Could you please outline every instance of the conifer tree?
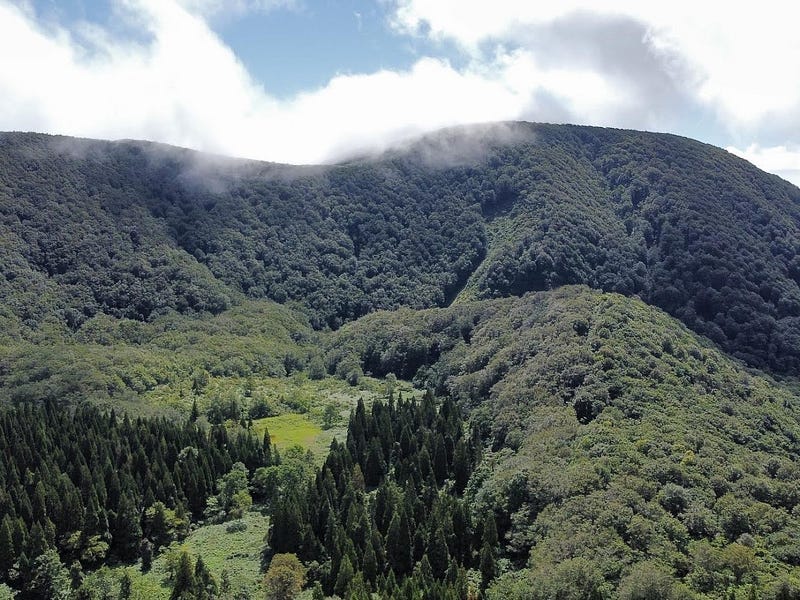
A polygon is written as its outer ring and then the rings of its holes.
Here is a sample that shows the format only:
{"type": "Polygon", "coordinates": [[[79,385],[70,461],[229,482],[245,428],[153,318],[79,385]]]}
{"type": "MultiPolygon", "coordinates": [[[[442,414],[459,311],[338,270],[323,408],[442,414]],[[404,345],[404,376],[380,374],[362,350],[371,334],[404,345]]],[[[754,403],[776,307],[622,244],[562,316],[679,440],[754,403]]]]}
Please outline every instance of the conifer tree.
{"type": "Polygon", "coordinates": [[[450,561],[449,551],[443,530],[441,526],[437,526],[429,540],[426,554],[429,561],[435,577],[439,579],[443,578],[448,568],[450,561]]]}
{"type": "Polygon", "coordinates": [[[12,531],[11,520],[9,516],[5,515],[0,523],[0,582],[6,579],[8,571],[12,566],[17,558],[12,531]]]}
{"type": "Polygon", "coordinates": [[[145,573],[149,571],[152,567],[153,549],[153,544],[146,538],[141,541],[139,550],[141,561],[141,570],[145,573]]]}
{"type": "Polygon", "coordinates": [[[201,556],[199,555],[195,564],[194,575],[196,591],[195,596],[197,600],[210,600],[216,597],[219,591],[217,583],[205,564],[201,556]]]}
{"type": "Polygon", "coordinates": [[[386,540],[386,553],[392,568],[397,576],[402,576],[410,572],[411,568],[411,557],[412,541],[406,511],[402,509],[394,515],[389,527],[386,540]]]}
{"type": "Polygon", "coordinates": [[[178,600],[193,595],[196,588],[196,582],[191,558],[186,550],[182,550],[179,556],[177,567],[175,573],[173,589],[170,596],[170,600],[178,600]]]}
{"type": "Polygon", "coordinates": [[[264,456],[264,466],[269,466],[273,464],[272,449],[272,443],[270,434],[268,429],[265,427],[262,443],[262,449],[264,456]]]}
{"type": "Polygon", "coordinates": [[[343,558],[339,568],[336,581],[334,587],[334,593],[344,598],[349,596],[346,595],[351,582],[354,576],[354,569],[349,557],[346,554],[343,558]]]}
{"type": "Polygon", "coordinates": [[[197,403],[197,399],[194,397],[192,404],[189,420],[191,423],[195,423],[198,419],[200,415],[197,403]]]}
{"type": "Polygon", "coordinates": [[[373,488],[377,486],[385,473],[386,467],[383,454],[383,450],[377,437],[373,437],[369,443],[365,463],[364,476],[365,482],[368,487],[373,488]]]}
{"type": "Polygon", "coordinates": [[[269,533],[269,544],[272,550],[277,553],[285,553],[295,549],[303,538],[303,521],[299,509],[299,499],[292,494],[279,501],[274,512],[269,533]]]}
{"type": "Polygon", "coordinates": [[[120,580],[120,585],[119,600],[130,600],[132,593],[132,580],[127,570],[125,570],[120,580]]]}
{"type": "Polygon", "coordinates": [[[43,529],[40,523],[36,521],[31,528],[30,536],[26,550],[26,554],[33,559],[43,554],[48,548],[48,543],[43,529]]]}
{"type": "Polygon", "coordinates": [[[488,545],[484,543],[480,555],[480,567],[482,586],[485,589],[496,574],[496,563],[495,550],[488,545]]]}
{"type": "Polygon", "coordinates": [[[437,485],[441,486],[448,477],[448,465],[447,454],[444,439],[441,433],[437,433],[434,441],[433,464],[433,469],[437,485]]]}
{"type": "Polygon", "coordinates": [[[453,474],[456,493],[460,495],[464,492],[471,473],[470,472],[468,450],[463,438],[459,438],[455,446],[453,462],[453,474]]]}
{"type": "Polygon", "coordinates": [[[142,537],[142,530],[140,522],[140,515],[133,501],[129,495],[125,494],[121,497],[119,510],[116,517],[112,540],[116,551],[120,558],[127,560],[133,559],[137,555],[142,537]]]}
{"type": "Polygon", "coordinates": [[[366,581],[371,584],[375,584],[379,570],[377,559],[372,541],[370,538],[368,538],[364,552],[362,563],[362,570],[366,581]]]}

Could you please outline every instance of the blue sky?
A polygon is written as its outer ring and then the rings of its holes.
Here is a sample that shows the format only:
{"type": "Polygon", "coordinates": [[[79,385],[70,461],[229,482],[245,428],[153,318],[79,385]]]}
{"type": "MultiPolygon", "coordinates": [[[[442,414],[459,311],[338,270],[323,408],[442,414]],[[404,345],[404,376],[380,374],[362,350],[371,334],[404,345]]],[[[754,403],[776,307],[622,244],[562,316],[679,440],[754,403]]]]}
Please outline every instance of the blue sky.
{"type": "MultiPolygon", "coordinates": [[[[292,0],[260,3],[235,0],[229,3],[240,6],[231,10],[216,7],[224,2],[198,0],[197,6],[212,6],[210,10],[201,11],[210,29],[233,51],[249,72],[271,95],[282,99],[325,86],[335,75],[369,73],[384,70],[407,70],[422,56],[429,55],[445,58],[453,64],[462,64],[465,58],[452,43],[445,40],[430,40],[423,36],[409,36],[392,27],[393,4],[383,1],[357,0],[329,0],[302,2],[292,0]],[[264,9],[254,8],[263,3],[264,9]]],[[[30,4],[40,23],[78,29],[84,23],[97,24],[122,37],[135,36],[137,32],[118,20],[117,9],[123,3],[106,0],[33,0],[30,4]]]]}
{"type": "MultiPolygon", "coordinates": [[[[269,10],[235,10],[229,13],[213,11],[208,17],[208,25],[245,65],[252,76],[262,83],[267,91],[284,99],[305,90],[323,87],[335,74],[366,73],[384,69],[405,69],[411,66],[427,44],[424,39],[414,39],[398,34],[389,26],[388,4],[359,0],[326,0],[318,2],[277,6],[269,10]]],[[[32,3],[41,21],[74,27],[82,22],[92,22],[130,36],[131,31],[119,27],[111,3],[107,0],[37,0],[32,3]]]]}
{"type": "Polygon", "coordinates": [[[337,161],[355,152],[378,149],[443,126],[510,119],[576,123],[673,132],[725,147],[766,169],[800,183],[800,36],[796,36],[797,9],[782,0],[763,0],[757,4],[678,0],[650,4],[636,0],[562,0],[557,3],[533,0],[0,0],[0,130],[31,130],[89,137],[150,139],[208,151],[282,162],[304,163],[337,161]]]}

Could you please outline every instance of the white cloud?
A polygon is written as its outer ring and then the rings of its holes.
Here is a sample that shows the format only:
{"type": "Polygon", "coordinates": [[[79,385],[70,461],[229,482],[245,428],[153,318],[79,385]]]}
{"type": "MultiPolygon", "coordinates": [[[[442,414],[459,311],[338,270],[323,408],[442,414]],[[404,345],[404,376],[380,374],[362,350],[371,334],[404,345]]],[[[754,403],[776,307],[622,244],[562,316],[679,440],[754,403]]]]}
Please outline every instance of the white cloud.
{"type": "Polygon", "coordinates": [[[250,77],[249,73],[200,16],[169,0],[126,0],[121,17],[145,27],[146,41],[120,41],[95,28],[87,38],[64,30],[44,30],[32,14],[0,2],[0,55],[20,57],[0,62],[0,129],[25,129],[101,138],[146,138],[215,152],[286,162],[314,162],[334,159],[356,149],[379,147],[417,133],[455,124],[510,119],[548,112],[572,121],[592,111],[596,120],[610,119],[625,106],[622,97],[593,71],[542,68],[529,51],[499,51],[488,60],[476,61],[459,70],[443,59],[421,58],[407,71],[335,76],[325,87],[278,102],[250,77]],[[558,105],[558,112],[547,108],[542,98],[558,105]]]}
{"type": "Polygon", "coordinates": [[[639,51],[653,50],[680,60],[691,66],[696,77],[684,83],[699,99],[713,107],[734,132],[753,132],[767,120],[789,112],[796,120],[800,111],[800,37],[796,33],[800,7],[783,0],[764,0],[756,3],[748,2],[677,0],[667,3],[636,0],[608,0],[600,3],[589,0],[563,0],[559,2],[519,0],[396,0],[393,24],[399,31],[454,41],[473,54],[480,54],[483,46],[500,42],[519,41],[527,30],[555,23],[580,13],[635,19],[647,28],[639,51]]]}
{"type": "Polygon", "coordinates": [[[215,152],[283,162],[307,163],[333,160],[355,150],[380,147],[418,133],[449,125],[510,119],[525,119],[666,130],[707,139],[708,132],[738,148],[757,140],[763,148],[783,145],[787,156],[798,152],[800,125],[800,38],[792,31],[794,19],[783,17],[776,0],[765,0],[756,7],[678,0],[669,4],[619,0],[599,4],[581,0],[565,0],[561,3],[502,0],[401,0],[389,5],[397,31],[453,42],[465,51],[466,66],[455,67],[447,59],[424,56],[407,69],[335,76],[324,86],[281,101],[269,94],[269,82],[257,83],[236,56],[210,28],[207,20],[220,16],[301,6],[293,0],[120,0],[116,5],[120,22],[138,34],[126,39],[88,23],[70,30],[45,26],[31,9],[0,0],[0,77],[0,130],[31,130],[101,138],[144,138],[215,152]]]}

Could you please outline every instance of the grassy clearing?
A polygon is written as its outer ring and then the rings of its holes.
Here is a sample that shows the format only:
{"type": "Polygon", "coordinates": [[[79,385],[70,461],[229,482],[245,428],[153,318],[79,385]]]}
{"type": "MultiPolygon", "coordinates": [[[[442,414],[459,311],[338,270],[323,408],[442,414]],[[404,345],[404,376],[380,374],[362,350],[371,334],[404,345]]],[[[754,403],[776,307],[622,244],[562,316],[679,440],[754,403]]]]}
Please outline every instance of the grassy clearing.
{"type": "Polygon", "coordinates": [[[260,438],[265,429],[269,429],[271,440],[281,449],[296,445],[311,449],[322,432],[320,425],[312,421],[307,414],[289,413],[261,419],[254,421],[254,429],[260,438]]]}
{"type": "MultiPolygon", "coordinates": [[[[361,397],[368,406],[373,400],[386,396],[386,384],[382,380],[366,377],[362,378],[358,386],[351,386],[341,380],[330,377],[317,381],[310,380],[301,376],[265,381],[258,390],[272,385],[271,394],[278,396],[300,398],[309,405],[308,413],[288,413],[256,420],[252,423],[257,436],[262,437],[265,427],[269,430],[272,441],[281,449],[298,445],[313,452],[318,462],[322,463],[327,455],[331,442],[335,438],[343,441],[346,436],[346,427],[349,414],[361,397]],[[329,427],[324,428],[324,411],[329,404],[335,407],[338,417],[329,427]]],[[[396,389],[406,395],[416,393],[408,382],[397,382],[396,389]]]]}
{"type": "MultiPolygon", "coordinates": [[[[227,570],[232,590],[246,591],[250,597],[257,598],[262,596],[261,552],[270,519],[254,509],[246,514],[242,520],[248,527],[243,531],[228,531],[229,523],[207,525],[194,530],[176,550],[184,548],[194,557],[201,556],[214,577],[221,583],[223,571],[227,570]]],[[[127,570],[132,579],[133,599],[167,600],[170,595],[172,583],[169,578],[167,552],[161,554],[154,560],[152,570],[143,574],[137,567],[119,567],[111,569],[102,569],[88,577],[98,590],[110,586],[115,597],[123,572],[127,570]]]]}

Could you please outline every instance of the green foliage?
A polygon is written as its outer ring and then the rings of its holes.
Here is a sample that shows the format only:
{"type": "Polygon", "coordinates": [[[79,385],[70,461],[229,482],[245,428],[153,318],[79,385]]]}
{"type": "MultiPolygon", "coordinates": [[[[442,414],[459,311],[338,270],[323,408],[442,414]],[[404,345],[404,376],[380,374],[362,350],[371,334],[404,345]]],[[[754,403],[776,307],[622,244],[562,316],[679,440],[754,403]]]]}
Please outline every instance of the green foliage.
{"type": "Polygon", "coordinates": [[[622,579],[619,590],[619,600],[675,600],[692,597],[687,590],[681,590],[669,573],[650,563],[642,563],[634,568],[631,573],[622,579]]]}
{"type": "Polygon", "coordinates": [[[69,572],[62,563],[56,550],[52,549],[40,555],[33,562],[31,573],[31,579],[28,590],[34,597],[45,598],[56,600],[67,600],[71,593],[69,572]]]}
{"type": "MultiPolygon", "coordinates": [[[[485,586],[487,598],[774,598],[796,598],[800,563],[799,411],[795,387],[746,370],[730,356],[775,373],[800,373],[800,191],[717,149],[677,137],[580,127],[515,124],[483,131],[478,153],[467,133],[456,129],[369,161],[312,170],[216,159],[148,144],[93,142],[0,133],[0,399],[22,405],[0,415],[0,580],[29,594],[59,596],[67,572],[79,598],[111,594],[119,579],[81,569],[141,556],[143,572],[150,569],[154,551],[187,535],[192,516],[251,523],[253,496],[273,510],[270,551],[297,552],[327,591],[349,596],[464,598],[485,586]],[[315,448],[320,462],[346,400],[325,391],[331,373],[354,399],[383,375],[389,403],[356,404],[344,444],[335,443],[321,470],[296,443],[315,448]],[[118,419],[82,406],[86,401],[168,414],[167,405],[181,411],[181,421],[118,419]],[[432,397],[395,403],[396,375],[446,398],[438,412],[432,397]],[[470,414],[470,435],[459,419],[470,414]]],[[[197,562],[173,560],[180,596],[203,598],[215,595],[215,573],[236,567],[207,544],[197,562]]],[[[132,593],[159,588],[165,561],[156,555],[152,573],[132,576],[132,593]]],[[[263,535],[263,529],[207,525],[221,541],[263,535]]]]}
{"type": "MultiPolygon", "coordinates": [[[[204,568],[217,586],[223,599],[263,597],[262,580],[261,547],[270,521],[258,511],[254,510],[246,513],[241,521],[246,527],[229,528],[230,524],[238,521],[219,524],[205,524],[192,530],[176,550],[175,557],[179,556],[181,548],[188,551],[191,556],[198,560],[202,558],[204,568]]],[[[141,593],[142,597],[166,600],[171,592],[172,582],[169,578],[170,571],[167,562],[170,552],[166,552],[155,558],[151,572],[134,578],[134,591],[141,593]]]]}
{"type": "MultiPolygon", "coordinates": [[[[745,370],[662,312],[622,296],[566,287],[556,291],[488,302],[462,303],[446,309],[376,313],[344,327],[330,337],[328,355],[333,364],[339,355],[356,355],[375,373],[395,371],[400,349],[436,347],[411,376],[472,408],[471,419],[487,446],[464,491],[477,515],[495,514],[499,543],[495,556],[482,548],[485,584],[490,582],[506,559],[518,564],[529,559],[534,573],[551,573],[569,559],[582,559],[593,565],[612,588],[619,588],[632,567],[646,563],[664,573],[678,594],[703,593],[715,598],[751,584],[764,591],[800,565],[796,557],[800,471],[795,466],[800,428],[800,413],[793,389],[745,370]]],[[[496,585],[513,583],[501,576],[496,585]]]]}
{"type": "MultiPolygon", "coordinates": [[[[48,332],[95,332],[104,315],[147,322],[174,311],[184,314],[219,313],[249,296],[302,307],[315,328],[333,327],[378,309],[447,305],[466,285],[467,296],[491,298],[579,283],[646,299],[755,366],[796,374],[799,368],[800,264],[800,218],[797,188],[721,150],[675,136],[586,127],[514,123],[475,132],[456,130],[434,135],[378,159],[325,168],[302,168],[222,160],[153,144],[93,142],[30,134],[3,134],[0,140],[0,246],[2,323],[9,339],[34,339],[48,332]]],[[[249,368],[234,360],[224,364],[229,371],[249,368]]],[[[341,374],[357,381],[358,369],[353,365],[341,374]]],[[[284,367],[296,367],[290,352],[284,367]]],[[[135,336],[136,322],[126,327],[135,336]]]]}
{"type": "Polygon", "coordinates": [[[57,331],[26,339],[12,339],[0,346],[0,398],[17,402],[51,400],[59,402],[84,400],[126,402],[141,411],[143,407],[135,401],[145,398],[161,405],[167,402],[186,410],[199,399],[199,409],[219,408],[213,422],[220,423],[227,418],[239,418],[242,413],[262,402],[259,392],[248,398],[238,389],[221,394],[213,383],[220,378],[246,378],[254,374],[264,377],[285,375],[284,356],[286,352],[301,352],[300,345],[292,338],[309,331],[305,320],[285,307],[262,301],[246,301],[215,316],[168,314],[145,323],[99,315],[89,320],[75,334],[57,331]]]}
{"type": "MultiPolygon", "coordinates": [[[[204,513],[207,518],[214,522],[219,522],[227,520],[240,519],[252,505],[252,498],[248,490],[249,476],[247,467],[242,462],[237,462],[232,466],[231,470],[218,480],[216,485],[218,492],[216,496],[209,498],[209,502],[204,513]]],[[[258,467],[262,469],[267,467],[258,467]]]]}
{"type": "Polygon", "coordinates": [[[323,429],[329,429],[335,425],[340,418],[339,409],[333,404],[328,403],[324,408],[322,422],[323,420],[323,429]]]}
{"type": "Polygon", "coordinates": [[[478,456],[473,440],[466,436],[460,412],[452,401],[445,400],[438,411],[432,394],[426,393],[422,400],[374,402],[368,412],[364,402],[359,401],[349,420],[346,443],[333,442],[327,459],[314,478],[295,481],[276,500],[265,554],[293,552],[305,561],[321,565],[317,576],[325,591],[343,597],[368,598],[371,590],[389,596],[393,585],[407,586],[438,598],[456,593],[467,584],[458,582],[465,567],[478,565],[480,545],[488,546],[493,559],[498,541],[496,528],[484,527],[484,536],[473,535],[471,515],[466,503],[452,492],[454,473],[454,448],[457,443],[465,444],[471,459],[467,469],[472,469],[478,456]],[[438,478],[429,458],[439,443],[448,450],[443,451],[443,475],[438,478]]]}
{"type": "Polygon", "coordinates": [[[177,564],[175,569],[173,589],[169,600],[187,599],[193,596],[196,586],[196,582],[192,560],[187,551],[184,550],[180,552],[177,560],[177,564]]]}
{"type": "MultiPolygon", "coordinates": [[[[531,598],[538,600],[544,600],[555,598],[566,600],[602,600],[609,596],[610,587],[606,582],[601,571],[592,563],[582,558],[572,558],[562,562],[549,568],[535,569],[531,577],[531,598]]],[[[652,600],[659,597],[652,595],[652,600]]]]}

